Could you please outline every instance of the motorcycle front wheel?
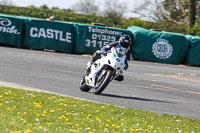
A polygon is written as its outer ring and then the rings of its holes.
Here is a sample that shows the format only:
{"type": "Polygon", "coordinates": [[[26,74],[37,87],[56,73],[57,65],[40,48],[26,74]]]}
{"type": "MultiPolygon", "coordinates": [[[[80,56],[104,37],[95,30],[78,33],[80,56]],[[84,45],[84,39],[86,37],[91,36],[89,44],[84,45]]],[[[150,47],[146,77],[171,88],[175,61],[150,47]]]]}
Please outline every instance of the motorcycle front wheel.
{"type": "Polygon", "coordinates": [[[87,86],[84,78],[80,81],[80,83],[79,87],[81,91],[86,92],[88,92],[91,88],[87,86]]]}
{"type": "Polygon", "coordinates": [[[105,75],[99,76],[102,78],[98,79],[97,77],[97,81],[96,86],[94,92],[94,94],[98,95],[101,94],[101,93],[108,85],[109,84],[112,77],[112,71],[110,70],[104,70],[107,71],[103,74],[105,75]]]}

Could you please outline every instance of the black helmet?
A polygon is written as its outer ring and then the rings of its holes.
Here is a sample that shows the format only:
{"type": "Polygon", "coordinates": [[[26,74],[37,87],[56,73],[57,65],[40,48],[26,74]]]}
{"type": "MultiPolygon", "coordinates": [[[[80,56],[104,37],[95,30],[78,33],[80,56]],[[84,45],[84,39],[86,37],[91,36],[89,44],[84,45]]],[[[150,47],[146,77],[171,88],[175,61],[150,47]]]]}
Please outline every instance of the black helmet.
{"type": "Polygon", "coordinates": [[[127,48],[131,45],[131,37],[128,35],[124,35],[120,37],[119,42],[122,47],[127,48]]]}

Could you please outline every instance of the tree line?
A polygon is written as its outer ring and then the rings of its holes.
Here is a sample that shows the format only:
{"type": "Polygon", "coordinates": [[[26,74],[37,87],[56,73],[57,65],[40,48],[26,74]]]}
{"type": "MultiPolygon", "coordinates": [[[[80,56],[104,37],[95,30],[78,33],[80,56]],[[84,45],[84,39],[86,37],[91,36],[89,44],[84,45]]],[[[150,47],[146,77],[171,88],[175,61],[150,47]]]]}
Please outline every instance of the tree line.
{"type": "MultiPolygon", "coordinates": [[[[131,10],[129,8],[128,10],[141,16],[138,18],[127,18],[123,16],[126,7],[120,7],[121,3],[117,4],[117,3],[113,6],[111,2],[107,1],[107,6],[108,6],[103,15],[99,15],[96,11],[98,11],[97,7],[94,2],[94,0],[85,0],[85,2],[91,2],[89,8],[85,9],[84,3],[77,3],[76,12],[70,9],[62,9],[55,7],[49,8],[46,4],[39,7],[32,6],[26,7],[19,7],[12,5],[0,5],[0,13],[18,16],[22,16],[45,19],[50,16],[55,16],[56,20],[59,21],[72,22],[86,24],[98,23],[111,27],[123,28],[125,29],[129,26],[133,25],[142,27],[148,29],[173,32],[178,33],[187,34],[200,35],[200,0],[162,0],[162,2],[159,0],[147,0],[136,8],[131,10]],[[153,7],[151,6],[155,6],[154,10],[151,10],[146,7],[153,7]],[[146,20],[141,20],[145,17],[149,19],[146,20]],[[144,6],[146,8],[140,8],[144,6]],[[81,8],[83,10],[77,10],[81,8]],[[117,7],[117,10],[114,9],[117,7]]],[[[90,3],[85,3],[88,4],[90,3]]]]}

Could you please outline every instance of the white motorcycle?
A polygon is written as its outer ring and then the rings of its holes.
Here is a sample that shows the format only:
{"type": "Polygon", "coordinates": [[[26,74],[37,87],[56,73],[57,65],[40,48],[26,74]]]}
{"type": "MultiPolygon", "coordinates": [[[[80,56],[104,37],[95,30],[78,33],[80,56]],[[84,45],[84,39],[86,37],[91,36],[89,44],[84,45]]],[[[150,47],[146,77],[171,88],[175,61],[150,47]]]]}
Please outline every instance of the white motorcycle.
{"type": "Polygon", "coordinates": [[[90,91],[90,89],[93,89],[93,93],[97,95],[101,93],[108,85],[111,81],[118,77],[122,73],[125,66],[126,54],[127,50],[114,47],[113,47],[107,55],[102,55],[102,57],[94,62],[91,66],[89,72],[86,71],[84,76],[80,83],[80,87],[79,85],[81,91],[86,92],[90,91]]]}

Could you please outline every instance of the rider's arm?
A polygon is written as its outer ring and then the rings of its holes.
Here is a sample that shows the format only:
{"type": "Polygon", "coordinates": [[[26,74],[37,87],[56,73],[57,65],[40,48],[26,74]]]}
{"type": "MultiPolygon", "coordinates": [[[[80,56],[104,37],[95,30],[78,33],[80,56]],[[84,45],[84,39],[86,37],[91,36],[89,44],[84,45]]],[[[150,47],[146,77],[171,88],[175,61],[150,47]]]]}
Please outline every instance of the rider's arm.
{"type": "Polygon", "coordinates": [[[105,51],[109,51],[112,47],[116,47],[119,43],[118,41],[116,42],[114,42],[109,44],[102,48],[102,51],[107,52],[105,51]]]}
{"type": "Polygon", "coordinates": [[[127,70],[129,66],[128,63],[130,60],[130,55],[131,53],[129,49],[128,52],[126,54],[125,66],[124,69],[127,70]]]}
{"type": "Polygon", "coordinates": [[[131,53],[129,49],[128,52],[126,54],[126,60],[130,61],[130,59],[131,53]]]}

